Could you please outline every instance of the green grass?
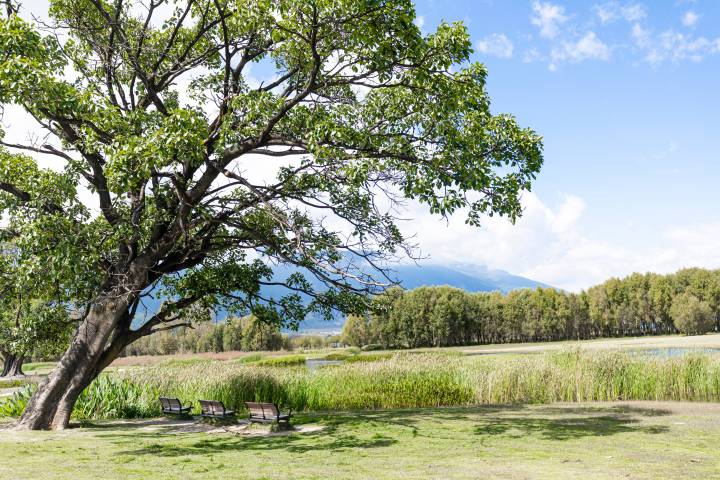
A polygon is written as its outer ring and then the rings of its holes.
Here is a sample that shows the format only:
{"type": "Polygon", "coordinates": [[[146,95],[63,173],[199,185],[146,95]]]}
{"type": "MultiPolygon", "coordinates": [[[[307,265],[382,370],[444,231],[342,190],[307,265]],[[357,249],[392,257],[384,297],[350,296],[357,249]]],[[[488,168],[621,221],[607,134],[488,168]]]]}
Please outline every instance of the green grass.
{"type": "Polygon", "coordinates": [[[134,424],[100,422],[90,426],[59,432],[0,432],[0,478],[67,479],[223,479],[232,478],[273,480],[290,478],[307,479],[473,479],[478,478],[591,479],[707,479],[720,478],[720,464],[716,442],[720,435],[720,407],[716,405],[592,404],[533,406],[473,407],[302,415],[294,422],[319,424],[326,428],[317,433],[272,437],[243,437],[225,433],[177,433],[177,427],[146,423],[134,424]]]}
{"type": "Polygon", "coordinates": [[[0,389],[7,389],[12,388],[21,387],[29,383],[29,380],[23,379],[15,379],[13,380],[0,380],[0,389]]]}
{"type": "Polygon", "coordinates": [[[56,366],[56,362],[36,362],[34,363],[27,363],[23,365],[23,372],[29,375],[41,375],[48,374],[56,366]]]}
{"type": "Polygon", "coordinates": [[[289,355],[285,356],[266,358],[254,362],[256,366],[263,366],[280,367],[295,366],[304,365],[307,358],[303,355],[289,355]]]}

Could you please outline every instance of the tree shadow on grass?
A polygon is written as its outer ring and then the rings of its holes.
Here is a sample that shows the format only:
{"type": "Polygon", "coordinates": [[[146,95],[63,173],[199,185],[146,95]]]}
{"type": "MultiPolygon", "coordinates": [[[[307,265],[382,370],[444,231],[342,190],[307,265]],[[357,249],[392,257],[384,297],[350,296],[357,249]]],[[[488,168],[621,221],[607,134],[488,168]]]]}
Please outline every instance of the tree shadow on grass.
{"type": "Polygon", "coordinates": [[[592,436],[608,436],[626,433],[660,434],[668,431],[668,427],[643,424],[642,417],[653,417],[671,414],[666,410],[621,405],[556,405],[538,406],[512,405],[426,409],[390,410],[300,414],[294,423],[299,425],[311,422],[322,424],[325,428],[321,431],[280,436],[232,437],[225,435],[212,435],[196,441],[173,432],[174,426],[170,425],[153,431],[133,431],[120,434],[116,429],[109,429],[108,433],[97,435],[113,440],[122,450],[117,455],[143,455],[172,457],[234,451],[281,451],[287,453],[304,453],[314,451],[334,452],[347,450],[385,448],[396,444],[404,438],[420,436],[451,441],[460,441],[464,431],[480,436],[503,436],[514,438],[532,435],[548,440],[562,441],[592,436]],[[159,438],[172,435],[180,441],[158,442],[159,438]],[[357,430],[364,432],[358,435],[357,430]]]}
{"type": "Polygon", "coordinates": [[[475,434],[484,436],[489,435],[502,435],[513,438],[520,438],[529,435],[539,435],[542,439],[560,441],[568,440],[591,436],[608,436],[634,432],[648,434],[660,434],[669,431],[668,426],[648,425],[641,425],[639,420],[625,415],[593,415],[589,416],[574,416],[570,418],[538,418],[506,417],[484,418],[475,429],[475,434]]]}
{"type": "Polygon", "coordinates": [[[138,449],[122,451],[117,454],[134,456],[139,455],[174,457],[190,455],[200,455],[233,451],[266,451],[281,450],[288,453],[304,453],[315,451],[337,452],[349,449],[367,449],[388,447],[398,442],[396,439],[389,436],[378,434],[373,435],[369,438],[361,438],[353,434],[339,433],[332,428],[328,428],[320,432],[297,435],[290,435],[271,437],[255,437],[233,438],[223,437],[203,439],[193,443],[182,445],[153,443],[138,449]]]}

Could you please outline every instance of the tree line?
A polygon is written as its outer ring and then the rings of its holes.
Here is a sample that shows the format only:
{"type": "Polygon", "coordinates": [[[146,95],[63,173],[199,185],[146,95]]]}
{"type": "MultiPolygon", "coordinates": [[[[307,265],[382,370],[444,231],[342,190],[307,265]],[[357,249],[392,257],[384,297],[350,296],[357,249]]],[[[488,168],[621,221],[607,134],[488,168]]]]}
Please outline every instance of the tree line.
{"type": "Polygon", "coordinates": [[[165,331],[141,339],[125,348],[124,356],[153,355],[173,355],[171,354],[242,351],[269,351],[320,348],[336,345],[340,342],[339,336],[301,335],[290,335],[282,333],[278,325],[263,322],[251,315],[243,317],[231,317],[219,322],[205,322],[196,324],[193,328],[183,327],[165,331]]]}
{"type": "Polygon", "coordinates": [[[349,345],[376,345],[389,348],[409,348],[494,343],[524,342],[667,334],[680,332],[692,334],[720,330],[720,271],[692,268],[667,275],[635,273],[622,279],[613,278],[579,293],[571,293],[552,288],[520,289],[504,294],[497,292],[483,292],[473,293],[447,286],[423,287],[408,291],[393,287],[375,298],[368,314],[349,316],[343,330],[342,340],[349,345]]]}

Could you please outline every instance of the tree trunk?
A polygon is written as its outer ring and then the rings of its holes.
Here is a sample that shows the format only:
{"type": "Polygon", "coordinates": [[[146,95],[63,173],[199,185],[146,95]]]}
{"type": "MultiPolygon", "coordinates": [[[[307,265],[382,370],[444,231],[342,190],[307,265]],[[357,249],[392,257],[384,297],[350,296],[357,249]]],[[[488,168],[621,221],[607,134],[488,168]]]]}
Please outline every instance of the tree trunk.
{"type": "MultiPolygon", "coordinates": [[[[112,360],[108,358],[107,347],[112,337],[114,345],[116,338],[112,336],[116,329],[120,320],[127,319],[129,301],[127,295],[121,295],[100,300],[92,307],[85,320],[80,324],[69,347],[64,354],[57,366],[41,384],[30,400],[18,424],[18,428],[34,430],[47,429],[63,429],[67,427],[75,403],[79,395],[112,360]]],[[[122,349],[109,349],[113,353],[122,349]]]]}
{"type": "Polygon", "coordinates": [[[4,360],[4,364],[2,372],[0,375],[0,377],[4,377],[25,376],[22,370],[22,366],[24,362],[24,356],[18,356],[14,354],[6,354],[4,360]]]}

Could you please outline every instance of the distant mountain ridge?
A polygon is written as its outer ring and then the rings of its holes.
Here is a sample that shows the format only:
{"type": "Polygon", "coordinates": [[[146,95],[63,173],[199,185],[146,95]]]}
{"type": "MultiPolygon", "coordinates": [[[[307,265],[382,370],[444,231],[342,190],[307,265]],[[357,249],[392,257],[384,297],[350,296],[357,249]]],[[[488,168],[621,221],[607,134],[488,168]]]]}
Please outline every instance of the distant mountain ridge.
{"type": "Polygon", "coordinates": [[[437,265],[405,265],[394,268],[403,288],[411,289],[423,286],[447,285],[473,292],[486,291],[500,291],[504,293],[520,288],[549,287],[546,284],[520,276],[514,275],[502,270],[492,270],[484,266],[468,264],[453,264],[449,266],[437,265]]]}

